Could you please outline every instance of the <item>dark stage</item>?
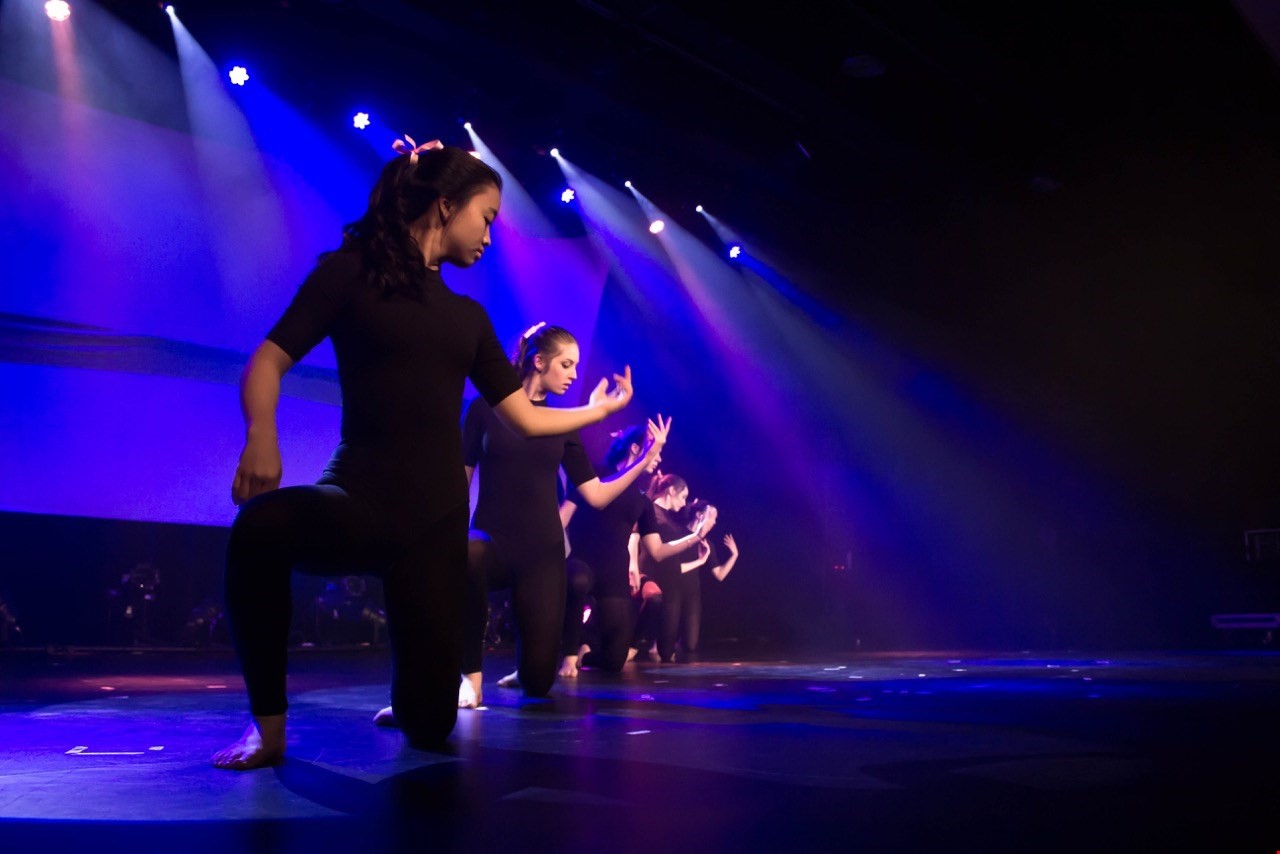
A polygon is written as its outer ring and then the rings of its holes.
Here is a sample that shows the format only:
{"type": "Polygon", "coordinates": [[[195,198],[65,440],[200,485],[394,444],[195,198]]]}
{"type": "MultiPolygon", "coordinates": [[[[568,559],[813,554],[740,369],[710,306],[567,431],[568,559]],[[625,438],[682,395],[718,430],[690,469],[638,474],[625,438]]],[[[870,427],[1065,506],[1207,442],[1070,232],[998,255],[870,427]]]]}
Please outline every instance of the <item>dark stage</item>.
{"type": "Polygon", "coordinates": [[[398,732],[373,727],[371,716],[386,701],[388,660],[381,649],[302,649],[292,656],[290,756],[279,768],[239,774],[211,769],[208,756],[236,735],[244,722],[242,687],[230,653],[213,651],[9,650],[0,654],[4,672],[0,727],[0,812],[5,850],[503,850],[1175,851],[1270,852],[1279,849],[1280,655],[1266,651],[1125,654],[931,651],[792,658],[722,646],[698,663],[632,665],[619,677],[585,670],[576,681],[561,680],[549,701],[528,701],[493,684],[513,663],[508,650],[487,659],[485,708],[462,711],[447,754],[409,750],[398,732]]]}

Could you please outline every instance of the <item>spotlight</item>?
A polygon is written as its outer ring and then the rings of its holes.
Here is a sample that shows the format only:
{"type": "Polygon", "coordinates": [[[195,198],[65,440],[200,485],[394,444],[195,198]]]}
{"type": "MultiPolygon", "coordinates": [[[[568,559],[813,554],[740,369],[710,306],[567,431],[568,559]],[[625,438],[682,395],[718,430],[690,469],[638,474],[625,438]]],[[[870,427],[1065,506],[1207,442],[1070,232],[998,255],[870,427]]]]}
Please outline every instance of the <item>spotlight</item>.
{"type": "Polygon", "coordinates": [[[463,126],[465,130],[470,131],[472,130],[472,125],[469,121],[463,123],[463,126]]]}
{"type": "Polygon", "coordinates": [[[368,114],[364,112],[358,112],[353,119],[353,126],[358,129],[363,130],[367,128],[371,122],[368,114]]]}
{"type": "Polygon", "coordinates": [[[632,188],[632,183],[628,180],[624,182],[624,187],[628,188],[628,189],[632,188]]]}
{"type": "Polygon", "coordinates": [[[471,156],[477,159],[482,159],[480,152],[476,150],[473,150],[469,152],[471,156]]]}
{"type": "Polygon", "coordinates": [[[61,22],[66,20],[70,17],[71,9],[68,3],[63,0],[49,0],[44,5],[45,12],[50,19],[54,21],[61,22]]]}
{"type": "Polygon", "coordinates": [[[229,80],[235,85],[242,87],[249,78],[249,74],[245,68],[241,66],[235,66],[229,73],[229,80]]]}
{"type": "Polygon", "coordinates": [[[736,259],[740,256],[741,252],[741,245],[734,245],[729,248],[728,253],[728,257],[732,259],[736,259]]]}
{"type": "Polygon", "coordinates": [[[649,229],[650,233],[657,234],[664,230],[666,224],[661,220],[655,220],[650,224],[649,229]]]}
{"type": "Polygon", "coordinates": [[[551,148],[549,154],[554,158],[559,158],[560,154],[558,148],[551,148]]]}
{"type": "Polygon", "coordinates": [[[164,8],[165,13],[172,17],[176,17],[176,13],[175,8],[171,5],[165,5],[164,8]]]}
{"type": "Polygon", "coordinates": [[[695,211],[698,213],[702,213],[705,211],[704,210],[703,206],[699,204],[695,207],[695,211]]]}
{"type": "Polygon", "coordinates": [[[567,188],[562,193],[560,197],[561,201],[567,204],[575,199],[575,193],[571,188],[567,188]]]}

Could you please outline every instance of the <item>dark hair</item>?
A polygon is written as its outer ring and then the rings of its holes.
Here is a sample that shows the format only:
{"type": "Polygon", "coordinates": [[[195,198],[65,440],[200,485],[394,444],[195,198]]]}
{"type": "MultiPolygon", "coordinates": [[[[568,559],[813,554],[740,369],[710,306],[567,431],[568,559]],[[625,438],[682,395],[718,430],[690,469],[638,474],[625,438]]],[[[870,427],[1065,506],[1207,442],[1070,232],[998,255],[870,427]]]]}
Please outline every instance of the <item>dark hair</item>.
{"type": "Polygon", "coordinates": [[[709,501],[700,498],[692,501],[686,504],[683,510],[685,524],[692,528],[699,515],[705,514],[713,506],[709,501]]]}
{"type": "Polygon", "coordinates": [[[577,343],[575,337],[563,327],[542,325],[537,327],[531,334],[527,332],[520,337],[512,356],[512,363],[522,381],[535,370],[534,357],[539,354],[543,355],[544,360],[549,359],[567,344],[577,343]]]}
{"type": "Polygon", "coordinates": [[[663,495],[670,489],[675,489],[677,492],[688,489],[686,481],[678,475],[669,473],[663,475],[659,478],[655,478],[650,485],[648,494],[651,500],[655,500],[663,495]]]}
{"type": "Polygon", "coordinates": [[[461,206],[490,185],[502,190],[502,179],[498,172],[462,148],[446,146],[442,148],[420,152],[415,164],[408,154],[399,155],[387,163],[370,193],[367,210],[359,219],[343,227],[344,248],[353,248],[361,253],[368,282],[388,296],[405,288],[415,291],[425,263],[420,247],[410,233],[410,225],[424,215],[438,199],[443,198],[461,206]]]}
{"type": "Polygon", "coordinates": [[[643,447],[647,438],[647,426],[643,424],[636,424],[627,428],[617,435],[605,454],[605,465],[609,468],[613,469],[630,455],[630,450],[633,445],[637,445],[643,447]]]}

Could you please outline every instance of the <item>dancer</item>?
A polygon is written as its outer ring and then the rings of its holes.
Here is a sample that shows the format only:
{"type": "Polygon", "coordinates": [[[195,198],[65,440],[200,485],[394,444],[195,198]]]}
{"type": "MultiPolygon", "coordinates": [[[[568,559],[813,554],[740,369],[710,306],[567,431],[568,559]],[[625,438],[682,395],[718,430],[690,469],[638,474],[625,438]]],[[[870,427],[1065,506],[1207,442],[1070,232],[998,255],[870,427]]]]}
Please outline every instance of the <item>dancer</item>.
{"type": "MultiPolygon", "coordinates": [[[[479,468],[479,491],[469,542],[466,609],[464,619],[463,680],[459,687],[458,706],[477,707],[483,700],[482,679],[483,641],[489,591],[509,587],[517,636],[517,672],[498,683],[508,687],[520,686],[526,696],[544,697],[553,685],[559,660],[566,594],[564,534],[558,512],[558,471],[562,468],[576,492],[592,507],[603,509],[625,492],[660,453],[666,440],[669,423],[649,421],[643,454],[629,466],[600,479],[590,464],[577,432],[529,440],[512,434],[497,420],[486,401],[478,397],[469,407],[463,427],[463,454],[468,478],[479,468]]],[[[525,396],[534,406],[545,407],[548,394],[563,395],[576,378],[580,355],[576,339],[564,328],[537,324],[523,335],[513,359],[525,396]]]]}
{"type": "MultiPolygon", "coordinates": [[[[566,520],[571,552],[567,563],[568,595],[563,634],[563,660],[558,674],[565,678],[577,677],[579,664],[617,673],[636,654],[630,645],[635,631],[632,598],[634,584],[629,569],[629,538],[634,536],[652,559],[660,560],[683,553],[699,540],[700,531],[674,543],[662,543],[653,504],[640,490],[633,488],[600,511],[583,505],[581,497],[570,491],[561,507],[561,519],[566,520]],[[581,645],[584,609],[589,597],[593,597],[592,622],[594,647],[581,645]]],[[[643,427],[637,424],[620,434],[607,451],[601,471],[625,471],[638,463],[642,454],[643,427]]],[[[656,455],[645,465],[646,473],[652,473],[661,459],[656,455]]]]}
{"type": "MultiPolygon", "coordinates": [[[[682,583],[682,564],[698,560],[699,548],[717,521],[715,513],[700,515],[692,536],[681,512],[686,506],[689,490],[686,482],[677,475],[668,473],[655,481],[650,491],[653,500],[661,541],[670,545],[688,543],[677,552],[656,560],[642,550],[639,555],[640,571],[652,579],[661,595],[660,600],[651,592],[644,605],[647,610],[660,604],[660,616],[657,621],[657,646],[660,660],[666,662],[674,661],[675,646],[689,590],[688,582],[682,583]]],[[[648,638],[640,637],[637,642],[643,644],[648,638]]]]}
{"type": "MultiPolygon", "coordinates": [[[[731,533],[725,535],[722,541],[728,554],[723,560],[719,559],[718,551],[710,541],[704,540],[698,543],[697,558],[680,563],[681,575],[673,581],[679,591],[671,611],[665,610],[659,629],[659,640],[666,634],[675,636],[684,652],[689,655],[697,654],[700,642],[701,604],[700,569],[710,563],[712,576],[718,581],[724,581],[736,564],[739,554],[735,539],[731,533]]],[[[710,529],[718,519],[718,509],[713,505],[698,498],[686,507],[690,530],[710,529]]]]}
{"type": "Polygon", "coordinates": [[[226,563],[226,608],[249,699],[252,721],[239,739],[212,757],[216,767],[243,770],[278,763],[285,753],[286,645],[291,610],[290,575],[294,567],[345,575],[360,570],[383,578],[393,659],[391,702],[411,745],[426,748],[440,744],[454,728],[466,559],[467,487],[463,474],[459,423],[464,381],[469,377],[500,419],[521,435],[562,435],[625,407],[632,395],[630,369],[616,376],[612,393],[603,379],[582,408],[550,410],[533,406],[506,358],[482,306],[450,291],[440,276],[441,264],[469,267],[483,256],[500,203],[501,179],[495,171],[463,149],[432,142],[419,147],[406,137],[373,186],[365,215],[345,228],[340,248],[321,257],[282,316],[249,360],[240,383],[247,438],[232,485],[232,500],[241,507],[231,530],[226,563]],[[326,336],[333,340],[343,401],[341,440],[318,484],[280,489],[281,461],[275,420],[282,376],[326,336]]]}

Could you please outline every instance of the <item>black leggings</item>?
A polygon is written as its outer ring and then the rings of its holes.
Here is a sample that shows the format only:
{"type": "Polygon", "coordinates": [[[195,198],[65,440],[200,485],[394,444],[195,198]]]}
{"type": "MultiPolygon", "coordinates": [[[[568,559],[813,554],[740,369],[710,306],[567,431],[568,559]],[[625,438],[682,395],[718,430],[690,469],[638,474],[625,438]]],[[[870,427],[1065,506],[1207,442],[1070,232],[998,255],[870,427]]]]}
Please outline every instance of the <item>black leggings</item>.
{"type": "MultiPolygon", "coordinates": [[[[633,602],[629,594],[610,595],[606,592],[596,597],[591,617],[592,649],[582,660],[581,664],[611,672],[620,672],[625,664],[633,636],[635,623],[633,602]]],[[[571,558],[567,563],[568,594],[564,628],[563,655],[578,655],[583,633],[582,613],[594,584],[594,572],[585,561],[571,558]]]]}
{"type": "Polygon", "coordinates": [[[318,575],[375,574],[383,580],[393,661],[391,699],[397,722],[413,746],[438,746],[455,726],[462,633],[461,608],[465,579],[467,508],[464,504],[410,538],[396,538],[374,508],[335,485],[294,486],[262,494],[243,505],[232,527],[226,561],[226,608],[253,716],[282,715],[288,707],[285,694],[287,642],[292,610],[291,569],[318,575]]]}
{"type": "Polygon", "coordinates": [[[657,640],[659,656],[664,661],[673,662],[677,640],[682,640],[682,648],[686,654],[696,653],[699,644],[701,610],[699,569],[684,573],[680,573],[678,577],[665,577],[661,583],[662,591],[662,607],[657,640]]]}
{"type": "Polygon", "coordinates": [[[517,673],[524,695],[543,698],[549,693],[558,672],[566,595],[564,545],[562,539],[537,549],[514,543],[503,535],[471,530],[468,547],[466,595],[462,673],[481,672],[489,591],[510,587],[517,634],[517,673]]]}

